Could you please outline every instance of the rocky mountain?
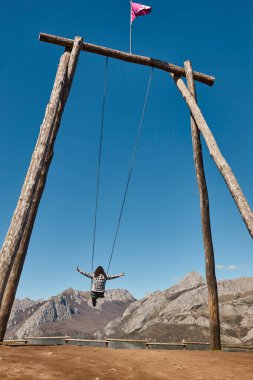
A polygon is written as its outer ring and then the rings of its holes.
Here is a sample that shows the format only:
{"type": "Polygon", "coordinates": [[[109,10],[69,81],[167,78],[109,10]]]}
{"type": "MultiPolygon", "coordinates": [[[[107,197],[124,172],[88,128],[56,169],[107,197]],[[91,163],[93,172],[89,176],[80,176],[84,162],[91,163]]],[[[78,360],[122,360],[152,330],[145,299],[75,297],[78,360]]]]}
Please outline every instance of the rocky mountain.
{"type": "Polygon", "coordinates": [[[69,335],[73,337],[77,337],[90,338],[95,331],[102,328],[111,321],[116,319],[121,316],[128,306],[135,300],[131,294],[126,290],[115,289],[107,291],[105,299],[99,299],[96,308],[93,308],[90,298],[90,292],[85,292],[69,289],[58,295],[45,300],[34,301],[29,299],[19,300],[15,300],[8,325],[5,339],[12,338],[22,338],[25,336],[56,336],[69,335]]]}
{"type": "MultiPolygon", "coordinates": [[[[91,293],[69,289],[56,296],[46,300],[33,301],[28,299],[15,301],[9,322],[6,338],[21,338],[27,335],[50,336],[69,335],[73,337],[93,338],[102,338],[109,337],[133,339],[148,338],[158,341],[171,341],[176,342],[184,340],[209,341],[209,325],[208,296],[206,283],[200,274],[191,272],[177,284],[164,291],[157,291],[139,300],[135,300],[127,290],[107,290],[105,299],[100,299],[96,308],[93,308],[89,297],[91,293]]],[[[232,280],[223,280],[218,282],[222,342],[237,344],[253,344],[253,278],[245,277],[232,280]]]]}
{"type": "MultiPolygon", "coordinates": [[[[209,340],[208,296],[206,283],[199,273],[192,272],[176,285],[164,291],[157,291],[143,298],[132,303],[125,311],[122,317],[110,322],[107,326],[93,335],[98,338],[108,337],[141,338],[149,338],[153,340],[178,342],[184,340],[205,341],[209,340]]],[[[243,344],[248,344],[253,343],[253,278],[239,278],[234,280],[224,280],[218,282],[222,342],[226,343],[243,344]]]]}

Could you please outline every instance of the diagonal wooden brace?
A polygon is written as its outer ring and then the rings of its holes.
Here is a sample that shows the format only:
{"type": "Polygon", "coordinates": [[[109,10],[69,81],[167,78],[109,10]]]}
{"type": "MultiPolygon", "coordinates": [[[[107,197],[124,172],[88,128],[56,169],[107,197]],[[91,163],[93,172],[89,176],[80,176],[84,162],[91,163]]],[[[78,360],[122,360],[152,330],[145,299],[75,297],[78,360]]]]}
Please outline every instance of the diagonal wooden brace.
{"type": "Polygon", "coordinates": [[[210,154],[223,177],[234,200],[240,212],[246,226],[252,238],[253,238],[253,213],[230,167],[225,159],[222,155],[216,142],[194,98],[186,86],[184,82],[180,77],[170,73],[170,74],[188,106],[190,108],[191,114],[198,128],[202,134],[205,140],[209,150],[210,154]]]}

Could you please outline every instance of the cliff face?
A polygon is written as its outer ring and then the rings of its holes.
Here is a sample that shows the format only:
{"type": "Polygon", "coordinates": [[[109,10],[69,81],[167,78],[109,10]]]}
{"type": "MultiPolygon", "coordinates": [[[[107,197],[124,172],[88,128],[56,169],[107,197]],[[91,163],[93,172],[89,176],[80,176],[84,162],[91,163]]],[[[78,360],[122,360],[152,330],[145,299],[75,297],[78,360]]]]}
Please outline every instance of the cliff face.
{"type": "Polygon", "coordinates": [[[90,292],[83,292],[71,289],[68,289],[60,294],[47,300],[33,301],[28,299],[22,300],[15,300],[7,329],[6,338],[21,338],[27,335],[34,335],[38,336],[49,335],[70,335],[74,337],[91,337],[94,332],[104,327],[108,322],[121,316],[130,303],[135,300],[129,292],[125,290],[116,289],[107,291],[105,299],[100,299],[96,308],[93,308],[90,299],[90,292]]]}
{"type": "MultiPolygon", "coordinates": [[[[178,284],[164,291],[158,291],[140,300],[135,301],[127,308],[122,317],[110,322],[105,328],[95,333],[95,337],[104,337],[149,338],[153,340],[166,341],[178,341],[187,340],[208,341],[209,337],[208,297],[206,284],[204,280],[198,273],[193,272],[188,275],[178,284]]],[[[219,281],[218,285],[220,312],[222,341],[229,343],[253,343],[253,278],[240,278],[235,280],[229,280],[219,281]]]]}

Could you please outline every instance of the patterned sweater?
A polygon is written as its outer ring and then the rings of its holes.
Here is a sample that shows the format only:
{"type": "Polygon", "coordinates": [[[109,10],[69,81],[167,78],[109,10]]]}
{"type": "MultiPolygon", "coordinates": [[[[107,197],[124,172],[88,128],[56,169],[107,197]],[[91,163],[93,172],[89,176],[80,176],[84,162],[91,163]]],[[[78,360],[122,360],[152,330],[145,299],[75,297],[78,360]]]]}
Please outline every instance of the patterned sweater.
{"type": "Polygon", "coordinates": [[[83,271],[79,271],[81,274],[87,277],[92,279],[92,289],[90,289],[94,292],[104,292],[105,290],[106,279],[107,280],[109,280],[117,278],[122,276],[122,274],[114,275],[107,275],[107,278],[106,278],[101,274],[97,277],[94,276],[94,273],[90,273],[83,271]]]}

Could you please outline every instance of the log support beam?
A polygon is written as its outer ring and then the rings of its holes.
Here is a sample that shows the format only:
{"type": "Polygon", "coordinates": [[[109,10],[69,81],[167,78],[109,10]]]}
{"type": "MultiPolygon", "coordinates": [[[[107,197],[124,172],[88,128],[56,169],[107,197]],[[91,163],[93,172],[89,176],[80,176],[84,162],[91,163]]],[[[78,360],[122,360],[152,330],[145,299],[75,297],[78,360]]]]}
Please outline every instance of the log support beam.
{"type": "Polygon", "coordinates": [[[82,45],[82,37],[76,37],[71,51],[67,48],[61,56],[54,84],[43,122],[41,126],[40,132],[20,196],[8,231],[2,247],[0,259],[0,341],[3,340],[12,305],[14,300],[19,280],[22,270],[34,222],[46,181],[48,171],[53,155],[54,145],[64,109],[72,83],[82,45]]]}
{"type": "MultiPolygon", "coordinates": [[[[215,260],[212,239],[209,206],[209,200],[205,176],[200,135],[198,128],[192,116],[190,118],[193,149],[194,162],[200,198],[200,206],[201,214],[202,232],[205,255],[206,277],[208,290],[209,312],[210,334],[210,346],[212,350],[221,350],[220,329],[218,293],[215,269],[215,260]]],[[[195,84],[193,77],[191,62],[187,60],[184,65],[186,73],[188,88],[192,96],[197,103],[195,84]]]]}
{"type": "MultiPolygon", "coordinates": [[[[132,54],[112,49],[105,47],[83,42],[82,45],[82,50],[88,52],[101,55],[120,60],[133,63],[156,68],[181,76],[186,77],[185,69],[170,63],[153,58],[142,56],[132,54]]],[[[44,33],[40,33],[39,37],[39,41],[51,43],[71,49],[73,45],[74,41],[70,39],[44,33]]],[[[209,75],[194,71],[193,74],[195,80],[211,86],[214,84],[215,78],[209,75]]]]}
{"type": "Polygon", "coordinates": [[[181,93],[191,112],[191,114],[200,132],[201,132],[209,150],[210,154],[214,161],[218,169],[223,177],[232,196],[237,206],[245,224],[252,238],[253,238],[253,213],[248,203],[246,198],[243,193],[236,178],[226,160],[222,155],[216,142],[194,98],[186,86],[183,80],[178,76],[170,73],[170,75],[173,79],[177,87],[181,93]]]}

